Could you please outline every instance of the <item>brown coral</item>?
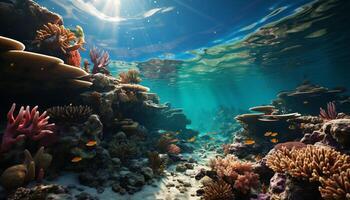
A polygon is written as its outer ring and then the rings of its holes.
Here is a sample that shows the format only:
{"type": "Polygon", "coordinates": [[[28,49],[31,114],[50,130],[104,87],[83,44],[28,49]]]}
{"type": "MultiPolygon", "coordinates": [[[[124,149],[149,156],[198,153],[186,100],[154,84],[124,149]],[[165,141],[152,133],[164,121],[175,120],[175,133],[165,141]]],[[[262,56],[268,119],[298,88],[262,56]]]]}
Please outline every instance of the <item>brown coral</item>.
{"type": "Polygon", "coordinates": [[[149,165],[152,170],[154,174],[161,175],[164,171],[166,167],[166,164],[164,160],[162,160],[158,152],[154,151],[155,152],[149,152],[148,155],[148,161],[149,165]]]}
{"type": "Polygon", "coordinates": [[[323,199],[328,200],[350,200],[350,169],[346,169],[348,170],[342,172],[339,174],[335,174],[331,176],[331,177],[327,179],[323,178],[320,178],[321,185],[322,185],[319,189],[323,199]]]}
{"type": "Polygon", "coordinates": [[[78,123],[85,122],[88,118],[93,112],[91,108],[88,106],[81,106],[83,105],[77,106],[69,105],[67,106],[59,106],[53,107],[48,109],[47,112],[50,117],[54,122],[69,123],[78,123]]]}
{"type": "Polygon", "coordinates": [[[140,72],[138,70],[134,69],[130,69],[126,72],[122,72],[118,75],[119,77],[120,82],[126,84],[137,84],[141,82],[143,80],[140,77],[140,72]]]}
{"type": "Polygon", "coordinates": [[[246,194],[250,192],[251,188],[255,188],[254,189],[258,188],[259,184],[259,175],[253,172],[244,172],[244,174],[242,175],[238,175],[236,182],[235,180],[234,188],[243,193],[246,194]]]}
{"type": "Polygon", "coordinates": [[[232,200],[234,199],[234,195],[231,186],[224,181],[222,180],[217,181],[219,182],[212,182],[207,185],[204,189],[204,193],[203,198],[205,200],[232,200]]]}
{"type": "Polygon", "coordinates": [[[285,172],[289,173],[293,177],[309,179],[311,181],[317,181],[321,178],[328,178],[334,174],[338,174],[347,169],[350,168],[350,156],[341,153],[333,149],[326,147],[308,145],[307,147],[299,149],[295,149],[289,150],[283,146],[280,150],[275,150],[274,152],[267,156],[267,165],[276,172],[282,173],[285,172]]]}
{"type": "Polygon", "coordinates": [[[39,44],[40,45],[46,45],[51,47],[49,48],[59,49],[65,54],[69,52],[81,49],[85,50],[83,47],[84,41],[81,39],[77,39],[74,33],[67,29],[62,25],[61,25],[49,23],[45,25],[44,25],[42,29],[38,30],[36,35],[35,42],[39,44]]]}

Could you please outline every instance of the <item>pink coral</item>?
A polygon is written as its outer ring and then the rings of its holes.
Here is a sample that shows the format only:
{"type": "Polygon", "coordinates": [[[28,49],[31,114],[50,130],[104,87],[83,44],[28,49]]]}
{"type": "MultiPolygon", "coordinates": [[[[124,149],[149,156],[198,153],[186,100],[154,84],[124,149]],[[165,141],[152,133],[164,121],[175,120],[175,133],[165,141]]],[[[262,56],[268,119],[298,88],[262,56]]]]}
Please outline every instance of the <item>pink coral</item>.
{"type": "Polygon", "coordinates": [[[244,174],[242,175],[238,175],[238,176],[234,184],[234,188],[245,194],[250,192],[250,191],[253,187],[254,189],[258,188],[259,184],[259,175],[253,172],[244,172],[244,174]]]}
{"type": "Polygon", "coordinates": [[[23,105],[15,118],[13,114],[16,106],[15,102],[9,111],[7,116],[8,120],[7,126],[3,135],[1,147],[1,152],[5,152],[11,149],[12,145],[25,139],[28,138],[34,141],[38,141],[43,139],[47,136],[53,135],[53,129],[55,125],[53,124],[49,124],[48,121],[49,118],[45,112],[41,114],[37,111],[38,107],[36,106],[31,111],[28,105],[25,110],[23,105]]]}
{"type": "Polygon", "coordinates": [[[90,58],[93,64],[95,65],[93,65],[92,74],[101,73],[108,75],[110,75],[110,73],[107,67],[108,67],[109,63],[110,63],[109,56],[108,52],[103,51],[99,51],[98,49],[94,47],[94,48],[90,50],[90,58]]]}
{"type": "Polygon", "coordinates": [[[175,144],[170,144],[168,147],[168,152],[172,154],[179,154],[181,151],[180,147],[179,147],[175,144]]]}
{"type": "Polygon", "coordinates": [[[337,118],[337,114],[338,115],[336,111],[336,107],[334,102],[329,102],[327,105],[327,111],[322,108],[320,108],[320,117],[323,119],[329,121],[327,120],[332,120],[337,118]]]}

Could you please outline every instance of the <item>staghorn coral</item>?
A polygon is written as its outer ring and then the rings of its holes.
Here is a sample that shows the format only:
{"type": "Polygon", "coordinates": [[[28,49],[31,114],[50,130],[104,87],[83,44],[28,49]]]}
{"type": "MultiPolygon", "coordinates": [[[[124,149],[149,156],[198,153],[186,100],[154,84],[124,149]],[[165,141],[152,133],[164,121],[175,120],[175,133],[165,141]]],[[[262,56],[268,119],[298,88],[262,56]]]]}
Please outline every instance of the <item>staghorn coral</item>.
{"type": "Polygon", "coordinates": [[[276,150],[267,156],[267,164],[270,168],[276,172],[281,173],[287,172],[289,174],[293,177],[300,178],[308,179],[310,181],[317,181],[321,178],[328,178],[334,174],[338,174],[343,171],[350,167],[350,156],[341,153],[333,149],[326,147],[308,145],[307,147],[299,149],[292,148],[294,149],[290,150],[284,147],[278,150],[276,150]]]}
{"type": "Polygon", "coordinates": [[[36,43],[40,46],[44,46],[49,48],[52,49],[57,49],[61,50],[64,54],[80,49],[85,50],[83,47],[84,41],[82,38],[77,38],[75,34],[71,31],[67,29],[62,25],[61,25],[49,23],[45,25],[44,25],[42,29],[38,30],[37,33],[36,37],[34,41],[36,43]]]}
{"type": "Polygon", "coordinates": [[[52,121],[59,123],[81,123],[86,121],[93,112],[91,108],[88,106],[81,106],[83,105],[77,106],[70,105],[66,106],[58,106],[50,108],[47,111],[48,115],[51,117],[52,121]]]}
{"type": "Polygon", "coordinates": [[[330,120],[336,119],[338,114],[336,111],[336,107],[334,102],[329,102],[327,105],[327,111],[322,108],[320,108],[320,116],[322,119],[327,121],[330,120]]]}
{"type": "Polygon", "coordinates": [[[108,75],[110,75],[110,73],[108,69],[108,65],[110,64],[109,56],[108,52],[103,51],[99,50],[95,47],[90,50],[90,58],[93,65],[92,73],[95,74],[100,73],[108,75]]]}
{"type": "Polygon", "coordinates": [[[126,72],[122,72],[118,75],[119,77],[120,82],[126,84],[137,84],[141,82],[143,80],[140,77],[140,72],[136,69],[130,69],[126,72]]]}
{"type": "Polygon", "coordinates": [[[162,160],[158,152],[154,151],[155,152],[149,152],[148,155],[148,162],[149,166],[152,170],[154,174],[159,175],[163,174],[164,170],[165,170],[166,166],[165,160],[162,160]]]}
{"type": "Polygon", "coordinates": [[[5,152],[10,150],[12,146],[18,142],[22,141],[27,138],[28,138],[34,141],[42,141],[51,135],[53,135],[53,131],[55,124],[49,124],[48,121],[49,117],[45,112],[41,114],[37,111],[38,107],[37,106],[30,110],[30,107],[28,106],[24,109],[23,105],[15,118],[13,114],[15,110],[16,104],[14,103],[9,111],[7,115],[8,123],[2,138],[1,152],[5,152]]]}
{"type": "Polygon", "coordinates": [[[212,182],[207,185],[204,189],[204,193],[203,198],[205,200],[232,200],[234,199],[234,195],[231,186],[224,181],[222,180],[217,181],[219,182],[212,182]]]}
{"type": "Polygon", "coordinates": [[[331,177],[327,179],[323,178],[320,178],[321,187],[319,187],[319,189],[323,199],[328,200],[350,200],[350,168],[345,171],[343,171],[339,174],[335,174],[331,176],[331,177]]]}

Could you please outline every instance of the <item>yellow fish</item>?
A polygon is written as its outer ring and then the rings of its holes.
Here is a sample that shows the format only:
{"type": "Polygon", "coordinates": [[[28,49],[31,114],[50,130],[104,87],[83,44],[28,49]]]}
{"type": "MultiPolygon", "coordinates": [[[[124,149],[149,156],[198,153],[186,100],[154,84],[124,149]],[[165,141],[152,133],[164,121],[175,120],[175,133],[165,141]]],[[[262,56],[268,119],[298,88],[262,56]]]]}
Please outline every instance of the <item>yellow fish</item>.
{"type": "Polygon", "coordinates": [[[256,143],[255,142],[253,139],[246,139],[244,142],[244,144],[248,145],[252,145],[256,143]]]}
{"type": "Polygon", "coordinates": [[[92,141],[88,141],[86,144],[86,146],[90,147],[95,146],[97,145],[97,141],[95,140],[90,140],[92,141]]]}
{"type": "Polygon", "coordinates": [[[71,162],[76,163],[81,161],[82,159],[83,158],[79,156],[75,156],[77,157],[72,158],[71,162]]]}
{"type": "Polygon", "coordinates": [[[278,139],[274,138],[273,137],[270,141],[273,143],[277,143],[278,141],[278,139]]]}
{"type": "Polygon", "coordinates": [[[270,136],[271,136],[272,132],[270,131],[268,132],[267,132],[263,135],[267,137],[270,136]]]}
{"type": "Polygon", "coordinates": [[[269,136],[274,137],[278,135],[278,133],[276,132],[273,133],[269,136]]]}
{"type": "Polygon", "coordinates": [[[196,141],[196,136],[193,136],[193,137],[187,140],[187,142],[192,142],[196,141]]]}

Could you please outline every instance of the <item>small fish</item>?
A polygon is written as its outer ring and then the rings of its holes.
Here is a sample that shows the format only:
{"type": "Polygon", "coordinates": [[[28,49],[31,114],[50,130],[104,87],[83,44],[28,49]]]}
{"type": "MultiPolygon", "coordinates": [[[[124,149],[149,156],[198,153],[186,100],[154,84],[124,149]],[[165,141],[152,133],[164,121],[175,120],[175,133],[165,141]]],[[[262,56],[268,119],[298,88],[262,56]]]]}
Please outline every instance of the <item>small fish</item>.
{"type": "Polygon", "coordinates": [[[77,157],[72,158],[71,162],[76,163],[81,161],[82,159],[83,158],[79,156],[75,156],[77,157]]]}
{"type": "Polygon", "coordinates": [[[303,104],[308,104],[309,102],[308,101],[304,101],[303,104]]]}
{"type": "Polygon", "coordinates": [[[274,137],[278,135],[278,133],[276,132],[273,133],[269,136],[274,137]]]}
{"type": "Polygon", "coordinates": [[[268,132],[267,132],[263,135],[267,137],[270,136],[271,136],[272,132],[270,131],[268,132]]]}
{"type": "Polygon", "coordinates": [[[95,140],[90,140],[92,141],[88,141],[86,144],[86,146],[90,147],[95,146],[97,145],[97,141],[95,140]]]}
{"type": "Polygon", "coordinates": [[[277,143],[278,141],[278,139],[276,138],[272,138],[270,141],[273,143],[277,143]]]}
{"type": "Polygon", "coordinates": [[[253,139],[246,139],[244,142],[244,144],[248,145],[252,145],[256,143],[255,142],[253,139]]]}
{"type": "Polygon", "coordinates": [[[187,142],[192,142],[196,141],[196,136],[193,136],[193,137],[187,140],[187,142]]]}

